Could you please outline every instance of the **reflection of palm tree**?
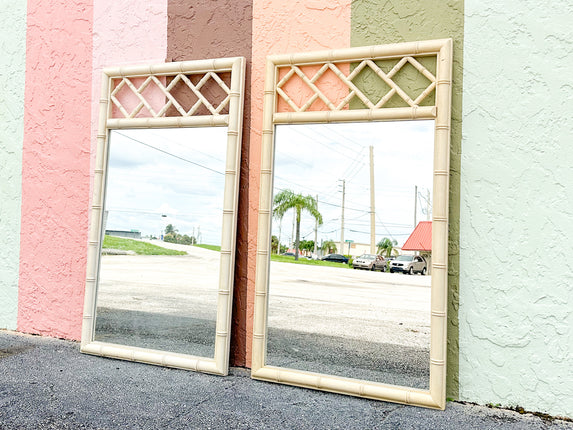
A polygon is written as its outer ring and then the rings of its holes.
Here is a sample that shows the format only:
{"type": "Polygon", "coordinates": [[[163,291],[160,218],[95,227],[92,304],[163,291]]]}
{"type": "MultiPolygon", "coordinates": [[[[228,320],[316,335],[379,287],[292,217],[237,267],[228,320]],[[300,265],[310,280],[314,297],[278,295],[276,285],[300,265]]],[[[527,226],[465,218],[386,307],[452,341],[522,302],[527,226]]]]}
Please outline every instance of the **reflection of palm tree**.
{"type": "Polygon", "coordinates": [[[393,251],[396,253],[396,251],[393,247],[397,245],[397,240],[392,240],[388,238],[383,238],[382,240],[378,242],[377,247],[378,249],[378,253],[386,257],[390,257],[393,251]]]}
{"type": "Polygon", "coordinates": [[[302,210],[305,210],[314,217],[318,224],[318,225],[322,225],[322,217],[317,208],[317,203],[316,199],[309,195],[304,197],[302,194],[295,194],[289,190],[283,190],[274,197],[273,205],[274,203],[273,213],[275,218],[281,219],[289,209],[294,209],[296,214],[296,229],[295,252],[295,260],[298,260],[300,237],[300,223],[302,210]]]}
{"type": "Polygon", "coordinates": [[[177,231],[173,225],[172,224],[168,224],[165,228],[165,233],[166,235],[171,233],[175,234],[177,231]]]}
{"type": "Polygon", "coordinates": [[[326,252],[327,253],[336,253],[337,251],[336,243],[335,242],[331,240],[327,240],[322,243],[322,250],[326,252]]]}

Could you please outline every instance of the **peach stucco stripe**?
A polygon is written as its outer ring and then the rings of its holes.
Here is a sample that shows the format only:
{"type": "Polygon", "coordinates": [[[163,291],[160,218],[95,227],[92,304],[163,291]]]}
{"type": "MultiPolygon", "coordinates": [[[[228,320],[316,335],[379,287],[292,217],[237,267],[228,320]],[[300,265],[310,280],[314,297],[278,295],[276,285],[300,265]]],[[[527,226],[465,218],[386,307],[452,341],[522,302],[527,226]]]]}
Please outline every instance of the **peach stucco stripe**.
{"type": "Polygon", "coordinates": [[[250,368],[253,321],[257,233],[260,165],[261,159],[261,137],[265,63],[268,55],[350,47],[351,13],[351,0],[333,0],[328,2],[313,0],[294,0],[287,2],[276,0],[255,0],[253,4],[253,51],[250,152],[249,191],[249,222],[248,299],[247,332],[249,336],[247,343],[247,366],[250,368]]]}
{"type": "Polygon", "coordinates": [[[29,0],[28,5],[24,127],[22,174],[22,203],[18,327],[19,331],[73,339],[80,338],[85,277],[89,186],[91,91],[92,53],[92,2],[79,0],[72,2],[65,0],[29,0]]]}

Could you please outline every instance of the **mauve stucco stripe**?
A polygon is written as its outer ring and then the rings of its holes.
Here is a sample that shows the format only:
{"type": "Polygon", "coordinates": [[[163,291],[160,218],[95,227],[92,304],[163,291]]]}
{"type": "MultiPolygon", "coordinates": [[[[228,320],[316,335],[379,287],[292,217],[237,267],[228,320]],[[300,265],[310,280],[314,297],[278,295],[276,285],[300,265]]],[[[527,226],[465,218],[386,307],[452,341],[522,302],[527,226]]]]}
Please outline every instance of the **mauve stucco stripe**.
{"type": "Polygon", "coordinates": [[[230,365],[235,366],[245,366],[250,359],[247,355],[247,350],[250,346],[247,293],[249,276],[253,275],[252,267],[249,267],[248,240],[249,220],[254,216],[252,211],[253,201],[249,202],[250,188],[254,185],[250,182],[249,169],[251,164],[250,157],[250,146],[251,108],[250,104],[251,94],[252,20],[252,0],[228,0],[217,2],[202,0],[192,3],[185,0],[169,0],[168,11],[167,57],[169,61],[178,61],[210,58],[244,56],[247,60],[241,160],[241,168],[235,265],[234,299],[233,303],[230,365]]]}
{"type": "Polygon", "coordinates": [[[64,0],[29,0],[28,5],[26,46],[26,69],[22,181],[22,201],[18,325],[19,331],[73,339],[80,338],[85,278],[89,185],[90,143],[92,48],[92,2],[87,0],[71,2],[64,0]]]}
{"type": "Polygon", "coordinates": [[[0,0],[0,27],[2,31],[0,37],[0,80],[5,83],[0,95],[0,178],[0,235],[2,242],[0,249],[0,328],[15,330],[17,323],[20,235],[22,151],[24,125],[24,95],[26,36],[26,1],[15,2],[7,0],[0,0]]]}

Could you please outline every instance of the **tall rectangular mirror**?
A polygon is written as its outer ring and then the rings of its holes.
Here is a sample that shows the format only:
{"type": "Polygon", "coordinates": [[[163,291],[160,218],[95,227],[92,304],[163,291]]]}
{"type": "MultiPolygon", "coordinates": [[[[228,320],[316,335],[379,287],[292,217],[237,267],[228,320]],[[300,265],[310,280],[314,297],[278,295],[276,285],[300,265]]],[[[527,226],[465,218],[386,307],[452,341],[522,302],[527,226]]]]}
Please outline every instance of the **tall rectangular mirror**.
{"type": "Polygon", "coordinates": [[[445,407],[445,378],[447,270],[447,215],[451,65],[451,40],[442,40],[269,57],[267,65],[263,153],[255,307],[252,374],[254,378],[353,395],[435,408],[445,407]]]}
{"type": "Polygon", "coordinates": [[[84,319],[81,350],[86,353],[219,374],[227,374],[232,298],[244,68],[244,58],[233,58],[105,70],[104,74],[97,163],[92,211],[84,319]]]}
{"type": "Polygon", "coordinates": [[[266,361],[270,366],[292,367],[297,369],[423,389],[429,389],[430,351],[430,297],[431,277],[428,270],[431,251],[431,237],[413,233],[427,223],[431,212],[432,169],[434,148],[433,121],[386,122],[277,125],[275,129],[275,149],[272,234],[273,246],[270,263],[266,361]],[[407,250],[410,237],[420,245],[407,250]],[[302,212],[297,213],[297,195],[302,212]],[[414,264],[417,258],[425,260],[420,264],[414,264]]]}

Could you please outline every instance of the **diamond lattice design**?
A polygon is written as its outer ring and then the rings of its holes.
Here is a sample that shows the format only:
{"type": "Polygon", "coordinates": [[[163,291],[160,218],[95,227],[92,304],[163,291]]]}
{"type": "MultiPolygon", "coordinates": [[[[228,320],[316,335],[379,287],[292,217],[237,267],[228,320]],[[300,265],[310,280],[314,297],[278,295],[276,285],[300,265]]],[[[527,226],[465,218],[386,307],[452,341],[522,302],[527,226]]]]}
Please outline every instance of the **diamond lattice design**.
{"type": "Polygon", "coordinates": [[[361,61],[349,74],[345,74],[335,62],[324,62],[320,68],[310,77],[302,71],[300,67],[296,65],[285,67],[288,71],[279,81],[276,85],[276,92],[294,112],[306,112],[316,100],[321,100],[329,111],[339,111],[348,107],[351,100],[356,97],[369,109],[381,109],[394,95],[398,96],[411,107],[416,107],[436,89],[436,77],[414,57],[406,56],[400,59],[388,73],[384,72],[374,61],[369,59],[361,61]],[[406,64],[410,64],[429,81],[429,85],[416,97],[408,95],[410,89],[401,87],[393,80],[406,64]],[[376,76],[390,88],[378,101],[372,101],[353,81],[365,68],[369,68],[376,76]],[[348,88],[348,94],[336,104],[321,89],[317,82],[327,71],[331,71],[337,76],[339,84],[348,88]],[[304,103],[298,104],[288,95],[285,86],[295,81],[311,90],[312,94],[304,103]]]}
{"type": "Polygon", "coordinates": [[[230,102],[230,88],[216,72],[208,72],[202,75],[194,75],[195,84],[188,74],[179,73],[169,76],[160,76],[150,75],[138,86],[137,78],[122,77],[114,80],[116,84],[110,95],[111,101],[124,118],[149,117],[156,118],[170,116],[190,117],[199,113],[201,107],[205,108],[211,116],[221,115],[230,102]],[[175,91],[176,86],[181,83],[187,87],[197,99],[187,111],[183,106],[185,103],[181,99],[181,91],[175,91]],[[203,93],[202,89],[213,82],[227,95],[221,100],[213,100],[209,94],[203,93]],[[131,111],[128,106],[133,103],[134,97],[137,104],[131,111]],[[168,84],[163,84],[167,78],[171,78],[168,84]]]}

